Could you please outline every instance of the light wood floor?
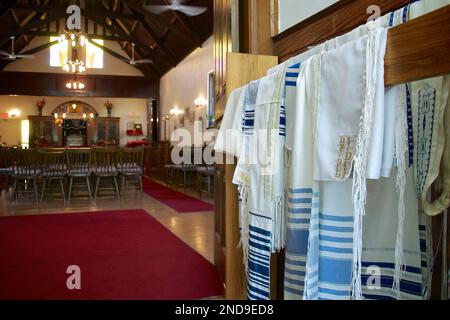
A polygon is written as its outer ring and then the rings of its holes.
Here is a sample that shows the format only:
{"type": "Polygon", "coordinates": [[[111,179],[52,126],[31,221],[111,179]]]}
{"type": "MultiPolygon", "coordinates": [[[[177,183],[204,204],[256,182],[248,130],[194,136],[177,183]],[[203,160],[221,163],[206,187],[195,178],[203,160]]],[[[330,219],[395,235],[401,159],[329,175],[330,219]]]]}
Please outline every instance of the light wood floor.
{"type": "MultiPolygon", "coordinates": [[[[0,199],[0,216],[14,216],[67,213],[80,212],[91,212],[111,210],[144,209],[177,236],[213,264],[214,215],[212,212],[200,213],[190,213],[180,214],[168,207],[147,195],[145,193],[141,196],[132,191],[121,200],[118,200],[114,197],[100,197],[95,203],[91,202],[86,198],[73,198],[70,204],[65,205],[62,198],[50,196],[38,205],[31,199],[22,199],[11,205],[6,198],[4,191],[0,199]]],[[[186,193],[194,195],[191,191],[186,193]]]]}

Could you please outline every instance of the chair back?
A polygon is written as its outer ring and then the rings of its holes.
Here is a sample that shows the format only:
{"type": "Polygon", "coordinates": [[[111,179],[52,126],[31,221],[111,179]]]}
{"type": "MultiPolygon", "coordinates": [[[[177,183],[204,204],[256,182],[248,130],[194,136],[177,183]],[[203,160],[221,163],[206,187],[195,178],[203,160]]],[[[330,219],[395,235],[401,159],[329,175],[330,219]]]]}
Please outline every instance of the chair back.
{"type": "Polygon", "coordinates": [[[7,174],[12,172],[14,162],[11,150],[8,148],[0,148],[0,174],[7,174]]]}
{"type": "Polygon", "coordinates": [[[20,149],[16,149],[11,153],[15,163],[14,167],[13,172],[15,176],[34,177],[38,176],[40,174],[42,167],[42,163],[40,155],[38,150],[34,149],[26,149],[24,150],[20,149]]]}
{"type": "Polygon", "coordinates": [[[99,174],[113,175],[117,174],[118,170],[119,160],[119,149],[114,147],[101,148],[93,148],[92,154],[93,160],[93,171],[99,174]]]}
{"type": "Polygon", "coordinates": [[[78,174],[89,175],[92,169],[91,158],[91,149],[67,149],[65,153],[66,155],[67,166],[69,174],[78,174]]]}
{"type": "Polygon", "coordinates": [[[51,150],[46,151],[40,150],[40,156],[43,165],[41,174],[45,177],[64,177],[67,172],[67,165],[65,152],[60,150],[59,151],[51,150]]]}
{"type": "Polygon", "coordinates": [[[143,170],[144,152],[144,148],[125,148],[121,149],[120,158],[120,170],[127,172],[141,172],[141,174],[143,170]]]}

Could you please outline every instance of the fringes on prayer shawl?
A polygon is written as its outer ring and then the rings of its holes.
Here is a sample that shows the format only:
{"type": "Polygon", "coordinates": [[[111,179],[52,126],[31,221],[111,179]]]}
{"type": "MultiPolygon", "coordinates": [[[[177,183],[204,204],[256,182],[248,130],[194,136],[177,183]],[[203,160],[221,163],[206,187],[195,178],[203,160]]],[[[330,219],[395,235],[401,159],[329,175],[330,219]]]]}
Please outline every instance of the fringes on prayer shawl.
{"type": "Polygon", "coordinates": [[[286,229],[287,229],[285,212],[286,208],[286,199],[285,195],[283,195],[277,199],[274,204],[274,227],[273,238],[272,253],[278,252],[282,250],[286,245],[286,229]]]}
{"type": "Polygon", "coordinates": [[[397,172],[396,183],[399,198],[398,201],[398,223],[395,250],[395,271],[393,285],[393,290],[396,290],[397,298],[400,299],[400,285],[402,277],[406,267],[405,265],[404,248],[403,242],[404,240],[405,208],[405,200],[406,178],[407,162],[406,155],[408,150],[407,127],[407,118],[405,107],[406,94],[403,86],[399,86],[398,96],[396,108],[396,154],[398,170],[397,172]]]}
{"type": "Polygon", "coordinates": [[[249,200],[249,187],[245,185],[240,185],[238,187],[241,198],[240,210],[241,218],[241,238],[238,247],[241,247],[243,251],[243,263],[245,267],[246,275],[248,272],[248,268],[249,246],[249,237],[250,239],[249,230],[250,221],[249,200]]]}
{"type": "Polygon", "coordinates": [[[358,137],[354,162],[353,191],[354,217],[353,244],[354,244],[353,253],[352,280],[351,284],[352,292],[352,298],[355,300],[363,300],[362,285],[362,281],[361,277],[362,273],[363,219],[366,213],[365,208],[367,200],[367,191],[366,178],[369,148],[373,124],[373,109],[375,97],[376,80],[374,76],[375,60],[375,36],[374,32],[370,32],[368,38],[366,54],[366,68],[364,105],[361,118],[360,131],[358,137]]]}

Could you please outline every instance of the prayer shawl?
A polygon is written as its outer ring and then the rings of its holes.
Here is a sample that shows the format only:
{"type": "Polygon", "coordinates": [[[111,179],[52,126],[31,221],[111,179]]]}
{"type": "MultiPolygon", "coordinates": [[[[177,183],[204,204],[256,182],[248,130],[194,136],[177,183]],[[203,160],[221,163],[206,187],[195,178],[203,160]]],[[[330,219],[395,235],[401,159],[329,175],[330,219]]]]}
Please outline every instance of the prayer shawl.
{"type": "Polygon", "coordinates": [[[298,73],[296,88],[292,84],[286,87],[286,103],[292,103],[289,91],[296,89],[295,97],[296,107],[290,116],[295,125],[295,129],[287,146],[291,151],[291,161],[293,165],[289,167],[288,214],[287,212],[288,235],[285,268],[285,279],[284,285],[285,299],[294,300],[301,299],[304,294],[307,265],[310,219],[318,207],[313,205],[319,200],[314,195],[314,180],[313,176],[314,156],[314,144],[316,132],[316,110],[318,105],[321,55],[316,55],[299,65],[292,66],[289,70],[298,73]]]}
{"type": "Polygon", "coordinates": [[[214,150],[219,153],[224,153],[238,158],[241,150],[242,132],[242,118],[246,86],[233,90],[228,99],[218,135],[214,146],[214,150]]]}
{"type": "MultiPolygon", "coordinates": [[[[322,77],[327,79],[322,83],[324,87],[321,91],[320,107],[318,117],[318,127],[322,129],[318,130],[317,155],[315,169],[315,179],[319,181],[345,181],[350,177],[359,129],[360,119],[364,96],[351,85],[342,85],[342,83],[364,85],[363,80],[366,76],[365,59],[355,59],[353,63],[349,60],[346,64],[331,62],[327,65],[323,65],[322,77]],[[346,72],[350,66],[352,72],[346,72]],[[348,116],[341,117],[342,113],[348,116]]],[[[374,49],[375,69],[371,75],[374,86],[373,116],[371,121],[372,131],[368,148],[368,160],[366,177],[370,179],[379,179],[381,172],[384,129],[384,97],[385,93],[384,82],[384,57],[386,49],[386,43],[387,29],[376,29],[380,31],[375,33],[374,49]]],[[[353,56],[346,56],[341,58],[353,59],[353,56]]]]}
{"type": "MultiPolygon", "coordinates": [[[[444,180],[450,181],[450,173],[448,169],[448,159],[443,159],[444,151],[444,147],[450,143],[446,143],[446,134],[450,130],[445,130],[444,121],[444,114],[449,94],[450,76],[444,76],[411,83],[411,99],[413,115],[414,140],[417,141],[414,153],[415,176],[418,191],[425,213],[432,216],[442,213],[450,204],[450,187],[448,181],[447,186],[438,200],[431,204],[427,201],[427,195],[431,186],[439,176],[441,161],[442,160],[444,180]]],[[[436,0],[438,1],[418,2],[411,5],[410,14],[410,18],[412,19],[444,6],[450,4],[450,0],[436,0]]]]}
{"type": "MultiPolygon", "coordinates": [[[[245,86],[232,91],[228,99],[221,125],[214,147],[215,153],[224,153],[227,157],[229,156],[233,157],[233,162],[235,157],[239,158],[240,157],[243,128],[242,117],[244,109],[244,101],[246,94],[247,87],[245,86]]],[[[243,210],[239,210],[239,222],[240,232],[242,233],[243,210]]],[[[239,208],[241,208],[241,199],[239,194],[239,208]]]]}
{"type": "Polygon", "coordinates": [[[395,262],[398,218],[396,214],[400,195],[396,186],[396,177],[368,182],[368,200],[364,224],[362,268],[362,281],[364,297],[368,299],[382,300],[387,299],[400,299],[407,300],[423,298],[422,257],[419,224],[418,202],[413,179],[413,171],[411,167],[406,174],[404,201],[405,205],[405,216],[403,229],[404,247],[402,251],[403,255],[403,268],[398,290],[394,287],[396,268],[395,262]]]}
{"type": "Polygon", "coordinates": [[[285,228],[284,217],[284,155],[285,118],[281,100],[284,77],[284,71],[262,79],[249,85],[245,101],[243,122],[244,136],[241,155],[234,177],[234,183],[238,184],[242,201],[242,242],[244,249],[244,255],[247,260],[248,296],[251,300],[270,299],[270,254],[284,247],[284,237],[283,232],[285,228]]]}
{"type": "MultiPolygon", "coordinates": [[[[365,214],[366,190],[366,175],[373,122],[373,113],[377,83],[378,64],[382,62],[378,50],[384,47],[386,40],[386,28],[379,28],[356,40],[325,54],[322,59],[322,72],[320,84],[319,122],[322,113],[333,112],[327,105],[337,104],[341,101],[347,102],[347,107],[339,108],[339,115],[334,114],[334,118],[345,124],[349,131],[340,133],[344,146],[337,144],[338,150],[343,150],[342,170],[346,169],[344,161],[349,161],[348,166],[351,166],[352,156],[356,152],[353,186],[349,190],[353,192],[354,211],[341,211],[340,206],[336,206],[338,199],[346,199],[341,197],[333,198],[339,192],[333,188],[334,183],[317,182],[318,190],[313,190],[313,195],[318,194],[320,198],[317,204],[313,204],[313,210],[310,222],[309,244],[306,270],[305,299],[349,299],[351,292],[357,300],[362,298],[361,283],[362,219],[365,214]],[[346,80],[339,82],[334,77],[346,73],[346,80]],[[353,241],[348,242],[348,232],[353,232],[353,241]],[[353,153],[350,149],[351,139],[356,146],[353,153]],[[345,86],[349,86],[352,90],[346,90],[345,86]],[[314,205],[320,207],[314,211],[314,205]],[[330,270],[339,270],[339,272],[330,272],[330,270]],[[329,231],[338,233],[329,234],[329,231]]],[[[344,127],[329,121],[328,126],[319,124],[317,143],[317,160],[315,168],[324,164],[318,159],[322,144],[334,139],[344,127]]]]}

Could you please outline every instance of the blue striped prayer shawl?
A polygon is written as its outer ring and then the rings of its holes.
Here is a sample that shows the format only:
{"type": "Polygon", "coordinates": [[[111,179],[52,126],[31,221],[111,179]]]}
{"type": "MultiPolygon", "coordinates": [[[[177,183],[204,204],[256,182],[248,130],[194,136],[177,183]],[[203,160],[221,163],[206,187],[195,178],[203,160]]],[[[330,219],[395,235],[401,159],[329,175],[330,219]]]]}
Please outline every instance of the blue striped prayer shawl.
{"type": "Polygon", "coordinates": [[[310,187],[303,189],[290,189],[288,196],[288,204],[287,225],[288,229],[285,264],[285,275],[284,290],[286,299],[300,299],[303,295],[305,274],[310,221],[312,209],[312,199],[313,191],[310,187]]]}
{"type": "Polygon", "coordinates": [[[270,219],[255,214],[250,211],[252,221],[249,227],[249,251],[248,272],[247,276],[248,280],[248,284],[247,291],[249,300],[270,300],[270,269],[271,247],[271,241],[272,235],[271,230],[266,230],[262,227],[268,223],[257,224],[254,219],[267,219],[270,225],[270,219]]]}
{"type": "Polygon", "coordinates": [[[313,192],[312,213],[310,227],[309,244],[307,262],[307,280],[304,298],[308,300],[345,300],[350,299],[350,290],[353,255],[353,211],[350,206],[341,208],[338,204],[338,198],[342,201],[351,200],[351,182],[322,182],[314,184],[317,191],[313,192]]]}
{"type": "MultiPolygon", "coordinates": [[[[286,300],[298,300],[303,298],[308,242],[310,221],[312,210],[312,199],[313,193],[312,186],[307,186],[304,188],[288,189],[287,236],[284,283],[284,295],[286,300]]],[[[301,64],[297,63],[289,67],[286,73],[285,86],[285,96],[284,100],[285,108],[289,103],[290,110],[295,109],[297,86],[301,64]]]]}

